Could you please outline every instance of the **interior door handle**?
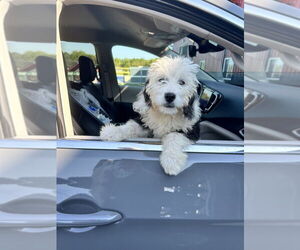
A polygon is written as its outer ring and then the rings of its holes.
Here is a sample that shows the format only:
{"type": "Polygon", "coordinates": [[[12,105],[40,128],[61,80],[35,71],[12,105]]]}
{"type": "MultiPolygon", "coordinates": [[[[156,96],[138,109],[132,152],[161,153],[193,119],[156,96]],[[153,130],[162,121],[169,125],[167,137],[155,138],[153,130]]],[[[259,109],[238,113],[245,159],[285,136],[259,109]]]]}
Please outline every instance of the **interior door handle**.
{"type": "Polygon", "coordinates": [[[122,219],[122,215],[120,213],[113,211],[109,211],[103,210],[95,213],[85,214],[67,214],[58,212],[57,215],[57,226],[60,227],[83,227],[98,226],[110,224],[114,223],[122,219]]]}
{"type": "Polygon", "coordinates": [[[264,98],[263,94],[259,93],[259,92],[247,89],[245,89],[244,92],[244,110],[246,110],[253,106],[259,102],[264,98]]]}

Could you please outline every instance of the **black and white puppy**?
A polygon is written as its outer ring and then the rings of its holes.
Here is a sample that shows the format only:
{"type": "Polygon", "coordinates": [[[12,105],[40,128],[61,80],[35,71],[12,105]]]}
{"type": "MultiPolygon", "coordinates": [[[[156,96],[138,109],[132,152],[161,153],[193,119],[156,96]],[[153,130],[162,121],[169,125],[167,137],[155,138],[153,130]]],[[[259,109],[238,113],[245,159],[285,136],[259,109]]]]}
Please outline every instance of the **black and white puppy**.
{"type": "Polygon", "coordinates": [[[199,85],[196,75],[200,68],[188,58],[178,57],[173,58],[163,57],[154,62],[150,67],[148,74],[147,81],[144,88],[139,94],[133,105],[134,110],[139,114],[139,118],[131,120],[120,126],[109,124],[103,127],[100,132],[100,139],[110,141],[120,141],[132,138],[145,137],[152,135],[156,138],[162,138],[162,152],[160,156],[160,162],[166,174],[172,175],[176,175],[185,169],[186,166],[187,154],[183,152],[184,148],[199,139],[200,135],[200,118],[201,114],[199,102],[199,96],[197,92],[199,85]]]}

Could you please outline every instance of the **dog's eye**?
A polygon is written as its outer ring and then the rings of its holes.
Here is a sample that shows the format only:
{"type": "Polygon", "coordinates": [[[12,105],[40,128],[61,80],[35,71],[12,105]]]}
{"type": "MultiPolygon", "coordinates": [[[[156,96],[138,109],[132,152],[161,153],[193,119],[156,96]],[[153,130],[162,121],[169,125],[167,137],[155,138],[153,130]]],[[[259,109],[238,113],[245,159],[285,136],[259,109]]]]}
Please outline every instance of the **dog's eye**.
{"type": "Polygon", "coordinates": [[[181,85],[185,85],[185,81],[181,80],[180,79],[178,83],[181,85]]]}
{"type": "Polygon", "coordinates": [[[165,78],[161,78],[157,81],[162,82],[166,81],[166,79],[165,78]]]}

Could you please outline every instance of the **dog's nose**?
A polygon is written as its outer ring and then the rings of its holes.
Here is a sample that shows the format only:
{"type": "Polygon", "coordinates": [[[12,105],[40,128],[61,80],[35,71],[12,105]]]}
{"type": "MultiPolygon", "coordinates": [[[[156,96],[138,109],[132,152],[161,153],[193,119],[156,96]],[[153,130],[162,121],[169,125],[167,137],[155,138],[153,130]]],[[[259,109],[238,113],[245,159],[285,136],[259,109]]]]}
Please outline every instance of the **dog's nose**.
{"type": "Polygon", "coordinates": [[[167,92],[169,93],[165,93],[165,100],[169,103],[173,102],[175,99],[176,95],[173,93],[167,92]]]}

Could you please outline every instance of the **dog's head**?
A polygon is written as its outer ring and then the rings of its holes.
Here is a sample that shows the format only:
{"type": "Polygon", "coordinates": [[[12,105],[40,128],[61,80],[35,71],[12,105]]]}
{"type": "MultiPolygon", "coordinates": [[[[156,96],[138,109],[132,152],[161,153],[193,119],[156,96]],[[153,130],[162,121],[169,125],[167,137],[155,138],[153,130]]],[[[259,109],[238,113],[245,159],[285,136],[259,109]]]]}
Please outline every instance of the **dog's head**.
{"type": "Polygon", "coordinates": [[[198,82],[196,75],[199,70],[199,66],[193,63],[190,59],[181,57],[170,58],[168,57],[163,57],[154,62],[150,67],[148,74],[148,80],[145,87],[144,94],[145,102],[149,105],[163,113],[172,115],[177,113],[179,110],[183,110],[186,106],[190,105],[191,99],[193,99],[197,92],[198,82]]]}

